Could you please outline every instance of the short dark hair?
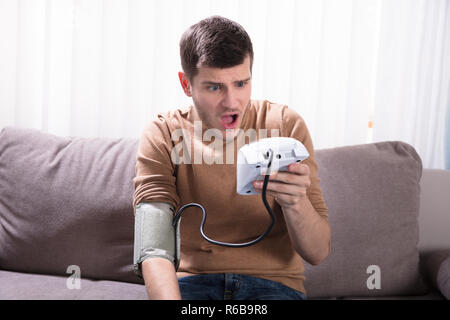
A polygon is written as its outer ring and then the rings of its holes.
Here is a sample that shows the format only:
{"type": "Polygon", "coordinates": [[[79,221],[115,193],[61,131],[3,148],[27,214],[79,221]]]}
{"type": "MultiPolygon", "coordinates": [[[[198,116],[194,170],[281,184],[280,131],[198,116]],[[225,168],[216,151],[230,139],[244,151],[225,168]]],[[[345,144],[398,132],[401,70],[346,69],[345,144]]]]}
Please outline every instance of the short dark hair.
{"type": "Polygon", "coordinates": [[[250,57],[250,70],[252,69],[253,59],[253,47],[250,37],[241,25],[229,19],[219,16],[213,16],[202,20],[188,28],[181,37],[180,44],[180,54],[182,67],[188,78],[191,82],[193,77],[198,73],[198,65],[216,68],[227,68],[242,64],[248,54],[250,57]]]}

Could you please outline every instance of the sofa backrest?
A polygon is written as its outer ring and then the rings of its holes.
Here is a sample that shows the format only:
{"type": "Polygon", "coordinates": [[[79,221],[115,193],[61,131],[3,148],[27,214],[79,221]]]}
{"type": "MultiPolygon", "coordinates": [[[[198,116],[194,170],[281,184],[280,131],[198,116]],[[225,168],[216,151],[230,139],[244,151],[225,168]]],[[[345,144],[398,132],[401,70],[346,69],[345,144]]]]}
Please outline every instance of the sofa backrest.
{"type": "MultiPolygon", "coordinates": [[[[81,277],[143,283],[134,275],[132,266],[133,254],[134,221],[132,205],[137,139],[80,138],[60,137],[34,130],[8,127],[0,132],[0,269],[46,274],[67,275],[67,267],[77,265],[81,271],[81,277]]],[[[306,287],[309,297],[390,295],[422,293],[417,250],[418,236],[419,184],[422,168],[420,158],[411,146],[400,142],[379,143],[322,150],[316,151],[322,190],[329,209],[329,219],[332,231],[332,252],[324,262],[317,266],[306,265],[306,287]],[[381,282],[375,280],[378,271],[381,282]]]]}
{"type": "Polygon", "coordinates": [[[433,252],[450,249],[450,170],[428,169],[424,169],[421,180],[421,195],[419,221],[419,232],[420,236],[418,248],[422,254],[429,254],[433,252]]]}

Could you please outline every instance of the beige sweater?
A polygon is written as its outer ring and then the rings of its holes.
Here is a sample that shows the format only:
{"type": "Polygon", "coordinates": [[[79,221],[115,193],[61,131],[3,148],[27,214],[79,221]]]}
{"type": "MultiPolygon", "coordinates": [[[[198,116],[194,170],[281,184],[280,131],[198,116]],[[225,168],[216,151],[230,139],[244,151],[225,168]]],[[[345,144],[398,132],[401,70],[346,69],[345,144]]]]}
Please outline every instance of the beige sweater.
{"type": "MultiPolygon", "coordinates": [[[[302,163],[309,165],[311,184],[307,194],[315,210],[324,218],[328,218],[328,211],[319,185],[318,170],[314,155],[313,144],[308,130],[303,119],[294,111],[286,106],[264,101],[252,100],[244,112],[241,123],[241,132],[233,141],[206,140],[202,138],[207,128],[198,129],[200,123],[193,121],[193,107],[161,114],[145,128],[141,137],[137,157],[134,202],[134,207],[141,202],[167,202],[177,209],[183,205],[193,202],[201,204],[207,212],[205,234],[218,241],[238,243],[250,241],[262,234],[270,223],[270,219],[260,195],[237,195],[236,190],[236,162],[239,143],[246,134],[254,132],[261,138],[279,135],[294,138],[302,142],[310,153],[310,157],[302,163]],[[184,147],[180,137],[181,129],[184,130],[184,147]]],[[[276,217],[276,222],[271,232],[265,239],[253,246],[241,248],[229,248],[211,244],[202,238],[199,230],[202,216],[201,210],[195,207],[188,208],[183,212],[181,224],[181,263],[177,273],[178,277],[206,273],[240,273],[273,280],[305,293],[304,282],[304,265],[301,258],[292,247],[281,208],[272,197],[268,196],[268,201],[276,217]]]]}

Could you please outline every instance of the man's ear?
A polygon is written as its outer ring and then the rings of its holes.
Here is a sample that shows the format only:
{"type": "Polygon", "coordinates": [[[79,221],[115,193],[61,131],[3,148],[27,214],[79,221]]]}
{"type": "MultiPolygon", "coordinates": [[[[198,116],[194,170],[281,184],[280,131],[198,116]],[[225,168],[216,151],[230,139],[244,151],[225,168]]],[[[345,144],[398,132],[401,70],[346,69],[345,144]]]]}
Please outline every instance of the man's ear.
{"type": "Polygon", "coordinates": [[[179,72],[178,74],[180,82],[180,83],[185,94],[189,97],[191,97],[192,96],[191,91],[191,85],[189,80],[184,72],[179,72]]]}

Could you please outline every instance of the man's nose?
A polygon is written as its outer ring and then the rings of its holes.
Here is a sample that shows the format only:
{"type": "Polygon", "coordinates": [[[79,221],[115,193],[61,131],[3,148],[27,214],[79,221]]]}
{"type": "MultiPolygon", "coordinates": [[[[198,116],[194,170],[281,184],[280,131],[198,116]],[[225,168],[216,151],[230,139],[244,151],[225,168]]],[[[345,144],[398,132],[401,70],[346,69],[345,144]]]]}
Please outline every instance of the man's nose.
{"type": "Polygon", "coordinates": [[[222,102],[223,107],[227,108],[232,109],[236,108],[239,104],[238,101],[238,96],[236,91],[232,88],[230,90],[230,88],[225,91],[222,102]]]}

